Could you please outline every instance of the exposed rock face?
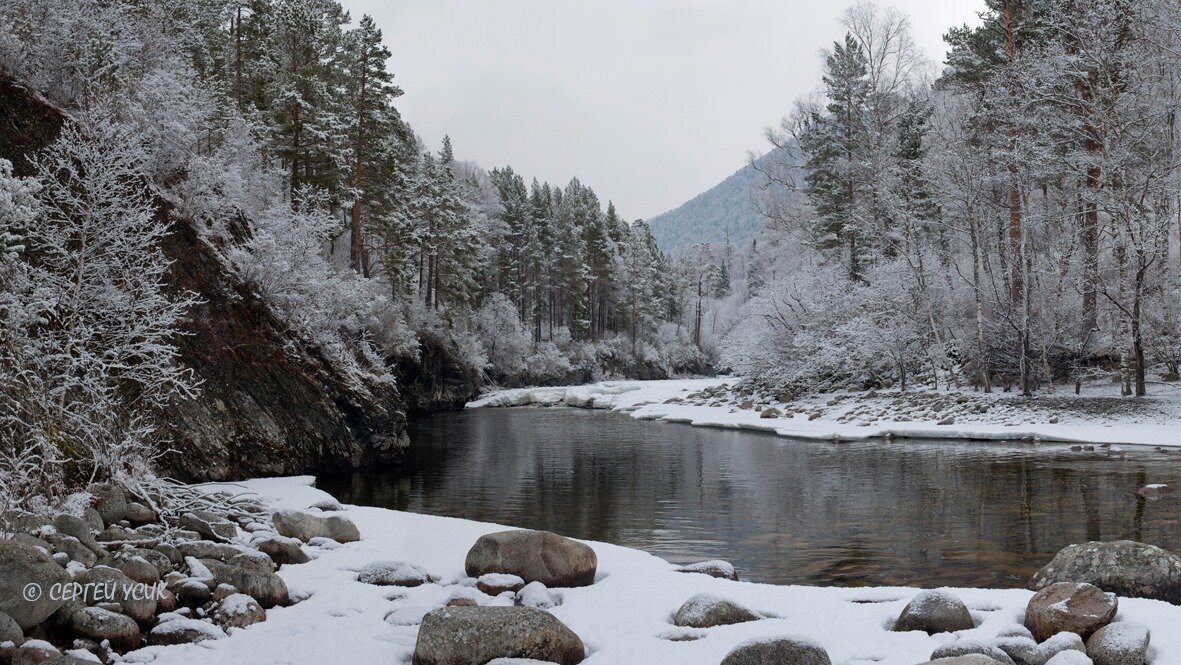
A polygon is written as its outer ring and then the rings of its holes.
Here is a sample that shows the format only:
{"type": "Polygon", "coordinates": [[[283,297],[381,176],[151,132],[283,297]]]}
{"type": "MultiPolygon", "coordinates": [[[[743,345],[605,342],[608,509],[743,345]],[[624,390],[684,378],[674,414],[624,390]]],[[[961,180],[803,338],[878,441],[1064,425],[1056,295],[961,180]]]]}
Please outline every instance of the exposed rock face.
{"type": "Polygon", "coordinates": [[[1118,608],[1118,600],[1113,596],[1090,584],[1082,583],[1058,582],[1045,587],[1031,598],[1026,608],[1025,625],[1039,642],[1047,639],[1058,632],[1066,631],[1075,633],[1085,639],[1114,618],[1118,608]]]}
{"type": "Polygon", "coordinates": [[[360,541],[360,533],[354,523],[343,515],[333,515],[321,516],[295,510],[283,510],[274,512],[273,522],[277,532],[283,536],[297,538],[305,542],[318,537],[329,538],[341,543],[360,541]]]}
{"type": "Polygon", "coordinates": [[[1068,546],[1059,551],[1051,561],[1029,580],[1030,590],[1039,590],[1056,582],[1085,582],[1120,596],[1150,598],[1181,605],[1181,557],[1153,545],[1125,540],[1109,542],[1091,542],[1068,546]]]}
{"type": "Polygon", "coordinates": [[[756,639],[739,645],[722,660],[721,665],[831,665],[830,659],[823,647],[809,639],[794,637],[783,637],[767,639],[756,639]]]}
{"type": "MultiPolygon", "coordinates": [[[[396,459],[408,441],[402,398],[393,385],[369,385],[364,393],[350,387],[319,350],[292,336],[287,327],[225,264],[214,247],[200,237],[193,221],[174,217],[171,204],[157,197],[159,216],[169,219],[174,233],[164,239],[163,250],[172,264],[167,277],[170,289],[196,292],[201,301],[182,324],[186,334],[176,338],[180,361],[203,382],[198,397],[173,404],[161,433],[177,453],[162,459],[168,473],[183,480],[209,480],[345,470],[367,459],[396,459]]],[[[13,162],[17,175],[29,175],[27,156],[52,142],[64,121],[63,114],[10,80],[0,76],[0,156],[13,162]]],[[[433,375],[422,378],[422,385],[430,388],[433,375]]]]}
{"type": "Polygon", "coordinates": [[[497,658],[523,658],[567,665],[579,663],[585,658],[585,648],[579,637],[549,612],[523,607],[446,607],[429,612],[421,622],[412,661],[413,665],[470,665],[474,663],[486,663],[497,658]]]}
{"type": "Polygon", "coordinates": [[[919,630],[929,633],[952,632],[974,628],[974,623],[967,607],[959,598],[947,592],[929,590],[918,593],[904,609],[895,623],[894,631],[912,631],[919,630]]]}
{"type": "Polygon", "coordinates": [[[675,614],[673,621],[674,625],[681,627],[706,628],[758,620],[761,616],[749,609],[731,601],[709,594],[698,594],[685,601],[675,614]]]}
{"type": "Polygon", "coordinates": [[[33,546],[12,540],[0,540],[0,611],[9,616],[23,629],[27,629],[43,621],[61,607],[63,602],[55,599],[50,589],[56,584],[63,584],[71,581],[70,575],[45,552],[33,546]],[[36,585],[37,597],[32,599],[24,595],[27,585],[36,585]]]}
{"type": "Polygon", "coordinates": [[[473,578],[490,573],[504,573],[516,575],[526,582],[538,581],[550,588],[586,586],[593,583],[597,567],[597,556],[592,548],[586,545],[550,532],[525,530],[512,530],[487,534],[480,537],[468,553],[465,563],[466,573],[473,578]]]}
{"type": "Polygon", "coordinates": [[[1087,640],[1086,651],[1096,665],[1144,665],[1146,656],[1150,641],[1150,633],[1147,627],[1142,624],[1134,622],[1120,622],[1110,624],[1098,630],[1087,640]]]}

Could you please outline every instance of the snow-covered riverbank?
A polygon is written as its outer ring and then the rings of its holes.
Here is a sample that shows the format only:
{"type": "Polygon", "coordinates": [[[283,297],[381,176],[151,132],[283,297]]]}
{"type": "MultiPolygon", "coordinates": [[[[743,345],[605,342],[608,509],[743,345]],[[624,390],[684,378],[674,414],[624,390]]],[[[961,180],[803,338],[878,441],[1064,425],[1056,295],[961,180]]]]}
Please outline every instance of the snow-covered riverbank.
{"type": "Polygon", "coordinates": [[[851,440],[888,437],[933,439],[1030,440],[1084,444],[1118,444],[1181,447],[1181,389],[1163,386],[1159,396],[1135,399],[1118,397],[1118,386],[1087,386],[1081,396],[1063,392],[1028,398],[1002,393],[910,391],[902,395],[896,391],[840,393],[807,397],[784,404],[773,397],[732,390],[740,381],[732,377],[654,381],[609,381],[580,386],[495,390],[466,405],[470,408],[539,405],[602,409],[628,413],[634,418],[767,431],[786,437],[851,440]]]}
{"type": "MultiPolygon", "coordinates": [[[[895,632],[889,629],[916,590],[907,588],[829,588],[765,585],[677,572],[673,565],[641,551],[591,542],[599,561],[596,582],[589,587],[551,590],[561,604],[549,610],[583,640],[589,652],[587,665],[717,664],[735,645],[758,636],[802,635],[821,643],[837,665],[912,665],[925,661],[935,648],[950,641],[989,639],[1021,623],[1031,591],[952,589],[969,606],[976,628],[953,633],[895,632]],[[676,628],[671,622],[672,615],[687,598],[705,592],[739,603],[773,618],[705,629],[676,628]]],[[[426,612],[441,606],[456,593],[469,594],[483,604],[510,604],[506,598],[487,597],[471,589],[464,572],[464,555],[480,535],[505,528],[491,524],[347,505],[344,514],[358,525],[362,540],[332,548],[304,547],[315,558],[308,563],[284,566],[278,571],[300,603],[267,611],[267,621],[231,633],[228,638],[181,646],[144,648],[127,656],[129,661],[165,664],[319,665],[335,662],[370,663],[407,663],[414,648],[419,622],[426,612]],[[392,560],[420,565],[439,582],[412,588],[374,586],[357,582],[357,570],[376,560],[392,560]]],[[[1117,621],[1139,621],[1151,630],[1152,640],[1148,661],[1154,665],[1181,664],[1181,608],[1160,601],[1120,598],[1117,621]]],[[[330,497],[311,486],[312,477],[253,480],[240,484],[269,498],[273,507],[301,509],[330,497]]]]}

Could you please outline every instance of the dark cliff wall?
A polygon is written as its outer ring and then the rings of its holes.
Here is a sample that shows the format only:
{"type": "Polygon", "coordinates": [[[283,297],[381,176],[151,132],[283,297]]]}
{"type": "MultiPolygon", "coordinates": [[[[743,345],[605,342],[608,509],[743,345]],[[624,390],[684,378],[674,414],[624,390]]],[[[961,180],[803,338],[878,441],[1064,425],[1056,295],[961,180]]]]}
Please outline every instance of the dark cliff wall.
{"type": "MultiPolygon", "coordinates": [[[[165,414],[164,431],[175,451],[164,459],[165,471],[183,480],[235,479],[256,476],[341,470],[376,461],[395,461],[406,442],[405,407],[396,388],[375,386],[366,395],[350,389],[318,352],[294,339],[271,311],[230,272],[189,221],[177,218],[163,249],[172,262],[169,288],[197,292],[204,302],[192,310],[184,325],[186,334],[177,340],[182,362],[203,381],[199,398],[178,403],[165,414]]],[[[0,156],[13,162],[19,175],[29,173],[25,157],[55,139],[65,115],[13,81],[0,80],[0,156]]],[[[163,197],[157,197],[159,216],[171,217],[171,206],[163,197]]]]}

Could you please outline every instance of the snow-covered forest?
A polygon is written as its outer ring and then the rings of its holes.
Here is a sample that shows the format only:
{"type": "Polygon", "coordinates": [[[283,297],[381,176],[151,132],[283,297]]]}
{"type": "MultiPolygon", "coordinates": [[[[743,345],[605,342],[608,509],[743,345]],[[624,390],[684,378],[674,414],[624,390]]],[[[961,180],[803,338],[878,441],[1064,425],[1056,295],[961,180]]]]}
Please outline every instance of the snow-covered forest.
{"type": "Polygon", "coordinates": [[[780,159],[753,162],[764,175],[751,200],[769,222],[761,235],[729,269],[739,298],[707,302],[708,336],[719,341],[724,364],[789,395],[818,390],[918,385],[1031,392],[1096,380],[1118,380],[1125,395],[1144,395],[1156,380],[1176,381],[1181,353],[1181,271],[1177,117],[1181,76],[1181,6],[1171,0],[1087,3],[1070,0],[990,1],[981,26],[949,29],[947,64],[938,66],[917,50],[905,15],[867,3],[853,5],[821,60],[821,84],[767,134],[780,159]]]}
{"type": "Polygon", "coordinates": [[[23,166],[0,161],[0,212],[3,216],[0,275],[0,413],[9,470],[43,488],[63,457],[93,478],[118,475],[126,465],[146,465],[156,453],[153,419],[169,402],[200,391],[199,382],[176,361],[177,325],[197,298],[163,287],[168,264],[158,247],[170,221],[157,215],[153,195],[171,203],[174,216],[196,222],[204,242],[279,314],[294,335],[320,352],[358,388],[396,382],[394,366],[417,362],[427,350],[453,368],[503,384],[578,382],[619,375],[654,377],[708,369],[710,359],[697,342],[701,280],[669,263],[642,222],[630,222],[576,177],[563,185],[540,182],[505,167],[488,171],[457,157],[449,140],[428,147],[399,115],[394,70],[380,30],[368,16],[352,17],[334,0],[175,0],[137,4],[88,0],[15,0],[0,7],[0,73],[36,92],[72,117],[58,142],[23,166]]]}

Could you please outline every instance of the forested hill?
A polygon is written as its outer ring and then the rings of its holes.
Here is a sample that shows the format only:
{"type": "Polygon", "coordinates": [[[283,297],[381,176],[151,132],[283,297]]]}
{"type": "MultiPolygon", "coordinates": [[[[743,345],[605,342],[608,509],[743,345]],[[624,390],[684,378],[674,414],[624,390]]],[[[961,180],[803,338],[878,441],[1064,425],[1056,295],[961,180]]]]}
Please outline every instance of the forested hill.
{"type": "MultiPolygon", "coordinates": [[[[728,241],[738,247],[745,247],[761,228],[763,219],[752,203],[752,195],[757,200],[760,184],[764,178],[756,166],[746,164],[721,182],[678,207],[648,220],[651,231],[661,249],[669,253],[681,246],[697,243],[723,243],[728,241]]],[[[761,166],[771,159],[772,152],[759,158],[757,163],[761,166]]]]}

